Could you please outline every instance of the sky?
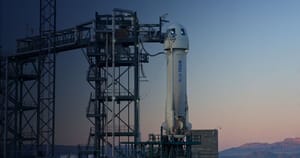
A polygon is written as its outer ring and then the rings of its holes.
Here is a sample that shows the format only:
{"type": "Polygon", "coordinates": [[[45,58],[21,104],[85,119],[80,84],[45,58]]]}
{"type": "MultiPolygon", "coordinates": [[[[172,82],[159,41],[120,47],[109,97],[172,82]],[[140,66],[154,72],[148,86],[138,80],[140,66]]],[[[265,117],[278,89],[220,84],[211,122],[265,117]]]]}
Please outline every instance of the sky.
{"type": "MultiPolygon", "coordinates": [[[[93,19],[96,11],[100,13],[111,13],[113,8],[123,8],[137,11],[140,23],[157,23],[159,16],[168,13],[167,19],[174,23],[181,23],[186,29],[189,36],[190,46],[187,62],[188,99],[190,119],[194,129],[219,129],[219,146],[220,150],[241,145],[248,142],[266,142],[271,143],[289,137],[300,137],[299,115],[300,107],[300,47],[300,8],[300,1],[296,0],[196,0],[184,1],[174,0],[154,1],[126,0],[91,0],[87,1],[79,0],[68,1],[61,0],[57,2],[57,30],[74,26],[93,19]]],[[[79,49],[62,53],[57,56],[57,99],[56,144],[86,144],[90,125],[85,116],[86,109],[91,89],[85,80],[88,65],[79,49]]],[[[151,59],[149,64],[145,64],[145,72],[149,81],[141,83],[141,121],[142,137],[147,139],[148,133],[158,133],[164,118],[164,109],[166,93],[166,59],[163,55],[151,59]]],[[[0,0],[1,44],[5,53],[13,53],[15,48],[15,39],[18,38],[38,34],[39,19],[39,2],[32,0],[23,1],[17,0],[0,0]]],[[[162,44],[146,45],[147,51],[155,53],[163,50],[162,44]]]]}

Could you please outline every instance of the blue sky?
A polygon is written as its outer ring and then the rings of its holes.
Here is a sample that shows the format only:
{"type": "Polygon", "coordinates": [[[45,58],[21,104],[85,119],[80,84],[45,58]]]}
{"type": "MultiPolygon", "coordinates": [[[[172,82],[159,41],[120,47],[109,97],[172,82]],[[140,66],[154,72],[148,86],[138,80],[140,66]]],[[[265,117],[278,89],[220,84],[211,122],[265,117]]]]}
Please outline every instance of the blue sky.
{"type": "MultiPolygon", "coordinates": [[[[185,26],[189,35],[190,49],[188,56],[188,100],[190,108],[190,121],[195,129],[220,128],[220,149],[227,148],[249,142],[257,141],[262,142],[273,142],[288,137],[300,137],[299,119],[298,112],[300,108],[300,55],[300,8],[300,1],[294,0],[222,0],[210,0],[176,1],[172,0],[158,1],[144,1],[134,0],[130,1],[114,0],[110,1],[100,0],[81,1],[77,0],[70,1],[60,0],[57,4],[57,28],[61,29],[73,26],[93,19],[96,11],[100,13],[111,13],[112,8],[123,8],[137,11],[141,23],[157,23],[159,16],[168,13],[168,19],[172,22],[178,22],[185,26]]],[[[88,66],[79,50],[59,54],[57,60],[57,143],[64,144],[87,143],[89,125],[85,115],[90,90],[85,78],[88,66]]],[[[141,96],[142,100],[141,109],[141,126],[144,139],[151,132],[158,133],[163,120],[166,89],[166,60],[164,56],[152,58],[150,63],[144,66],[149,82],[142,82],[141,96]]],[[[31,34],[31,27],[34,34],[38,33],[38,23],[39,5],[37,1],[30,0],[26,1],[10,0],[12,1],[1,1],[1,41],[5,52],[10,53],[14,51],[16,38],[31,34]]],[[[162,45],[146,45],[147,50],[154,53],[163,50],[162,45]]]]}

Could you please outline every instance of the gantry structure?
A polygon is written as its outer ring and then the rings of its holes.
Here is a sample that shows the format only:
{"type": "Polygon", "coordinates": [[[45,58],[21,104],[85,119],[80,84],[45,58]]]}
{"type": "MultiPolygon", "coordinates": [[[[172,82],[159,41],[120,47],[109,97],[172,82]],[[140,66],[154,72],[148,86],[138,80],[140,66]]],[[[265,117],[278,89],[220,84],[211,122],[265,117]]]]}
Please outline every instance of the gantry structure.
{"type": "Polygon", "coordinates": [[[87,148],[87,154],[92,154],[96,157],[106,157],[111,153],[111,157],[136,157],[137,151],[136,146],[122,146],[121,141],[132,141],[136,142],[140,141],[139,111],[140,107],[140,99],[139,94],[140,84],[140,67],[142,63],[148,63],[149,54],[142,51],[142,42],[148,42],[161,43],[163,38],[161,32],[161,21],[157,24],[139,24],[136,13],[128,10],[114,9],[112,15],[100,15],[96,14],[96,20],[94,26],[96,31],[92,36],[91,40],[96,42],[91,43],[87,46],[86,53],[89,64],[89,68],[87,76],[87,80],[93,89],[93,93],[91,93],[87,111],[87,117],[93,125],[90,131],[90,135],[87,147],[92,146],[95,147],[91,150],[87,148]]]}
{"type": "Polygon", "coordinates": [[[149,54],[143,50],[141,45],[148,42],[155,43],[163,43],[162,25],[164,21],[161,17],[157,24],[140,24],[136,12],[128,10],[114,9],[112,14],[95,15],[95,19],[71,28],[57,31],[55,21],[55,0],[42,0],[41,5],[40,22],[40,35],[17,39],[17,53],[1,57],[0,63],[1,65],[0,90],[1,100],[0,114],[1,157],[23,157],[27,156],[46,157],[54,157],[55,119],[55,69],[56,55],[61,52],[78,49],[83,49],[89,63],[87,81],[92,88],[87,110],[86,117],[92,122],[87,147],[81,154],[88,156],[92,155],[97,158],[102,157],[136,157],[138,153],[136,145],[128,146],[122,146],[122,142],[140,142],[140,130],[139,121],[140,99],[139,94],[140,68],[141,64],[149,61],[149,54]]]}
{"type": "Polygon", "coordinates": [[[0,133],[1,139],[0,143],[1,149],[0,148],[1,157],[10,157],[14,158],[32,155],[39,157],[53,157],[54,151],[55,119],[55,64],[56,50],[55,46],[56,22],[56,0],[40,0],[40,16],[39,35],[33,38],[21,39],[17,41],[17,53],[6,56],[1,56],[0,85],[1,90],[0,92],[1,100],[0,115],[1,119],[0,124],[0,133]],[[36,47],[22,49],[32,44],[36,47]]]}

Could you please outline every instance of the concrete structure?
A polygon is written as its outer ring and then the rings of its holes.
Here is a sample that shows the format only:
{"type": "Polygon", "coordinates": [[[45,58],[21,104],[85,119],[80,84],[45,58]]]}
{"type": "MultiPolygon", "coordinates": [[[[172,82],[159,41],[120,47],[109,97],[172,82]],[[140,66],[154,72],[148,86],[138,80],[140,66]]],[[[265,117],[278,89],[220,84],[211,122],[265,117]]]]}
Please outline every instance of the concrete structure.
{"type": "Polygon", "coordinates": [[[192,130],[191,133],[192,137],[192,141],[199,142],[201,142],[201,144],[197,145],[192,145],[191,149],[192,153],[192,158],[218,158],[218,130],[216,129],[213,129],[209,130],[192,130]]]}

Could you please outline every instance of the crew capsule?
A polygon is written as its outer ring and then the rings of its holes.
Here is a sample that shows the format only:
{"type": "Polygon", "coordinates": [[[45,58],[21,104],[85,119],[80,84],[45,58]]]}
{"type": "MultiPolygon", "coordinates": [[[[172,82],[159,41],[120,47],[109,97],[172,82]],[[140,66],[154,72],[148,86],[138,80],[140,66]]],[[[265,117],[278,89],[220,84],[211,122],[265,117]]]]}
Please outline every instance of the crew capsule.
{"type": "Polygon", "coordinates": [[[168,27],[164,41],[164,49],[167,51],[171,49],[182,49],[187,51],[189,48],[189,42],[187,33],[185,29],[182,25],[178,24],[173,24],[168,27]]]}

